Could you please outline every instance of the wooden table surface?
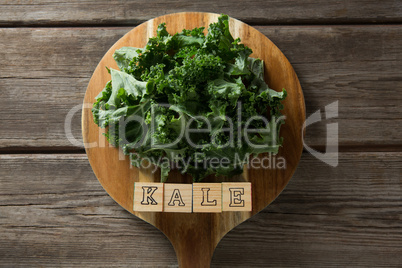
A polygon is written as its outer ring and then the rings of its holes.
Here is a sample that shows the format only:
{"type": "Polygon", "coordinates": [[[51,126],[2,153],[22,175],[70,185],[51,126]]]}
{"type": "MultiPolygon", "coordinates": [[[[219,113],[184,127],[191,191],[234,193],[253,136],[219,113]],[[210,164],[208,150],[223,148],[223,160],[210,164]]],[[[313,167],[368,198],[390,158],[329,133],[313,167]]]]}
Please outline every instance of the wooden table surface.
{"type": "Polygon", "coordinates": [[[82,103],[87,84],[98,62],[111,45],[136,25],[154,17],[174,12],[193,11],[224,13],[252,25],[272,40],[288,58],[298,75],[304,92],[308,116],[320,109],[324,116],[325,105],[338,101],[339,109],[338,117],[308,126],[305,142],[309,146],[325,152],[327,123],[337,123],[339,131],[339,164],[336,168],[324,163],[305,151],[295,175],[280,196],[267,208],[231,231],[219,244],[212,260],[212,267],[402,267],[402,4],[401,0],[317,1],[273,0],[241,1],[237,0],[190,2],[181,0],[95,1],[21,1],[0,1],[0,266],[56,267],[60,266],[97,267],[123,266],[144,267],[176,267],[177,261],[172,246],[161,232],[125,211],[108,196],[92,172],[83,148],[77,145],[81,139],[79,111],[72,118],[72,136],[77,142],[73,145],[66,136],[65,120],[70,110],[82,103]]]}

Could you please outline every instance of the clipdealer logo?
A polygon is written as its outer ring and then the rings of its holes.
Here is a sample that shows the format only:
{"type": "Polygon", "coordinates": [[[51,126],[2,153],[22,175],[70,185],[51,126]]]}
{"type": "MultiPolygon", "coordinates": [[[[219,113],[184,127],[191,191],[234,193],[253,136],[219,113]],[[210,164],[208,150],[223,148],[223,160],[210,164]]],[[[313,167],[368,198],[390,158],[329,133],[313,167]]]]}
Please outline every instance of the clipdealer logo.
{"type": "MultiPolygon", "coordinates": [[[[307,127],[314,124],[327,120],[337,118],[338,116],[338,111],[339,105],[337,100],[325,106],[324,110],[325,118],[322,117],[321,108],[306,118],[306,120],[303,125],[302,130],[303,145],[306,151],[308,152],[319,160],[333,167],[337,167],[339,163],[339,138],[338,123],[327,123],[326,126],[325,152],[320,152],[312,148],[306,144],[304,134],[307,127]]],[[[66,137],[73,146],[84,148],[98,147],[106,147],[106,138],[102,135],[102,131],[99,131],[99,141],[86,144],[81,140],[73,136],[72,125],[73,117],[84,109],[92,109],[92,103],[85,103],[74,106],[66,115],[64,125],[66,137]]],[[[279,168],[286,168],[286,165],[283,159],[279,159],[279,168]]],[[[249,161],[252,160],[251,165],[258,160],[255,158],[247,158],[249,161]]],[[[125,155],[120,151],[119,158],[124,160],[125,155]]],[[[271,154],[269,154],[269,163],[275,160],[271,154]]],[[[277,165],[272,166],[270,163],[269,168],[278,168],[277,165]]],[[[191,139],[188,144],[192,145],[191,139]]],[[[185,132],[184,137],[188,138],[185,132]]],[[[248,141],[247,136],[245,135],[247,143],[248,141]]],[[[217,163],[221,163],[222,161],[217,162],[213,160],[217,163]]],[[[265,125],[269,125],[268,121],[265,125]]],[[[254,131],[252,130],[246,130],[247,131],[254,131]]],[[[185,162],[181,161],[184,165],[185,162]]],[[[271,131],[275,131],[272,128],[271,131]]],[[[227,161],[223,161],[224,164],[227,161]]],[[[264,163],[263,159],[262,163],[264,163]]]]}

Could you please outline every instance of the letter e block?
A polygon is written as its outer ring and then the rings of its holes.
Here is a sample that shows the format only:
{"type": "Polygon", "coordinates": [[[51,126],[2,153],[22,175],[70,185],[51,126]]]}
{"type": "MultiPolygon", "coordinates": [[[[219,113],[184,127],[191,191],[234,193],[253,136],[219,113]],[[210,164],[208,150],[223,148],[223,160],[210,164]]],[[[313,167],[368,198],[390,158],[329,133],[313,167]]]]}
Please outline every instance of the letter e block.
{"type": "Polygon", "coordinates": [[[164,212],[177,212],[192,213],[192,184],[168,184],[164,183],[164,212]]]}
{"type": "Polygon", "coordinates": [[[135,182],[134,187],[134,198],[133,211],[154,212],[163,212],[163,197],[164,185],[163,183],[139,182],[135,182]]]}
{"type": "Polygon", "coordinates": [[[193,212],[222,212],[222,207],[221,203],[222,199],[222,187],[221,183],[193,183],[193,212]]]}
{"type": "Polygon", "coordinates": [[[222,185],[222,211],[252,211],[252,201],[251,182],[223,182],[222,185]]]}

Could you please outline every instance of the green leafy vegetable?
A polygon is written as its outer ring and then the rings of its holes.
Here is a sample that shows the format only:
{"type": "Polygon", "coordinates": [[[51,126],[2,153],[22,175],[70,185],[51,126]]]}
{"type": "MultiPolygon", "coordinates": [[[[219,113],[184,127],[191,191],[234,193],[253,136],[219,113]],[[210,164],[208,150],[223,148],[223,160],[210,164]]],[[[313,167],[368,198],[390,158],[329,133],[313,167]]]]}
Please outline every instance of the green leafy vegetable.
{"type": "Polygon", "coordinates": [[[241,173],[251,154],[256,155],[263,153],[277,153],[282,141],[279,135],[279,130],[284,121],[280,111],[283,107],[281,101],[285,99],[287,93],[284,89],[280,92],[270,89],[264,80],[264,64],[262,60],[249,57],[252,52],[250,48],[240,43],[240,39],[234,39],[229,30],[229,17],[222,14],[216,23],[211,23],[206,36],[203,28],[196,28],[171,35],[167,32],[165,23],[157,27],[156,37],[150,38],[145,48],[124,47],[116,50],[113,56],[120,70],[110,69],[111,79],[97,97],[92,110],[95,123],[102,128],[107,128],[106,138],[113,145],[122,147],[124,153],[130,156],[131,162],[134,166],[140,166],[144,159],[161,168],[161,181],[165,181],[171,169],[176,168],[193,176],[194,181],[199,181],[211,174],[230,176],[241,173]],[[213,158],[220,160],[225,159],[225,165],[205,165],[205,160],[213,158]]]}

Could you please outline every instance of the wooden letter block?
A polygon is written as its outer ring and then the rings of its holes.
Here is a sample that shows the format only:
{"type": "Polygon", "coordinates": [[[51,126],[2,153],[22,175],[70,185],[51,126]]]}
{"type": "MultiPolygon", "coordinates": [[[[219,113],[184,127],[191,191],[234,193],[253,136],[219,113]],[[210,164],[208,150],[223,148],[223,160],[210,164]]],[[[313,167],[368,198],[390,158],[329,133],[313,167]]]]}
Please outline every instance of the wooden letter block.
{"type": "Polygon", "coordinates": [[[193,183],[193,212],[221,212],[222,210],[221,202],[222,198],[222,187],[221,183],[193,183]]]}
{"type": "Polygon", "coordinates": [[[168,184],[164,183],[164,212],[177,212],[192,213],[192,184],[168,184]]]}
{"type": "Polygon", "coordinates": [[[252,201],[251,182],[233,182],[235,183],[227,182],[222,182],[222,211],[252,211],[252,201]]]}
{"type": "Polygon", "coordinates": [[[133,210],[136,211],[163,212],[163,197],[164,185],[163,183],[139,182],[135,182],[134,187],[134,203],[133,210]]]}

